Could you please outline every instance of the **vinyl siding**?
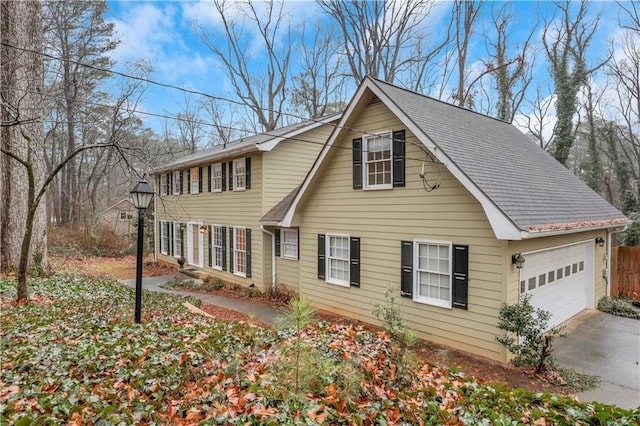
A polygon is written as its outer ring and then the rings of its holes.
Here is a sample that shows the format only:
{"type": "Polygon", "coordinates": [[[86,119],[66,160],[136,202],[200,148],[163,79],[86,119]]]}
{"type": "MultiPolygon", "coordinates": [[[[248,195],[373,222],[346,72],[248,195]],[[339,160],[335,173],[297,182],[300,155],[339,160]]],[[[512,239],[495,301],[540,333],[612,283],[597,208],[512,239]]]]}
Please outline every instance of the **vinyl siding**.
{"type": "Polygon", "coordinates": [[[297,136],[290,140],[281,141],[272,151],[263,153],[264,201],[265,213],[279,202],[303,181],[333,129],[332,125],[324,125],[297,136]]]}
{"type": "MultiPolygon", "coordinates": [[[[228,191],[229,176],[227,171],[227,190],[219,193],[209,193],[207,183],[208,176],[207,169],[208,163],[203,163],[203,192],[198,194],[171,195],[159,197],[157,201],[156,224],[160,221],[185,222],[202,222],[206,225],[218,225],[227,227],[227,271],[219,271],[208,267],[208,235],[204,239],[204,266],[201,270],[214,276],[218,276],[224,280],[245,285],[254,283],[261,289],[268,288],[270,281],[270,274],[263,274],[263,234],[257,222],[263,214],[262,201],[262,156],[258,154],[251,154],[251,188],[244,191],[228,191]],[[251,242],[252,277],[246,278],[228,272],[229,252],[229,231],[230,227],[245,227],[251,229],[251,242]]],[[[176,264],[176,257],[158,254],[158,259],[176,264]]],[[[186,181],[187,175],[186,170],[183,175],[185,192],[187,187],[186,181]]],[[[225,158],[226,162],[232,161],[240,156],[225,158]]],[[[185,238],[185,255],[187,251],[186,238],[185,238]]],[[[159,253],[158,245],[155,252],[159,253]]]]}
{"type": "Polygon", "coordinates": [[[420,337],[499,360],[507,359],[503,348],[495,342],[497,312],[505,296],[503,261],[505,242],[496,240],[481,206],[443,166],[429,162],[429,157],[417,147],[418,141],[382,103],[367,107],[349,127],[371,133],[406,129],[406,187],[387,190],[352,190],[352,139],[364,136],[362,132],[348,132],[340,139],[323,165],[322,174],[309,191],[298,217],[301,227],[300,293],[315,306],[368,322],[378,323],[371,313],[374,306],[384,300],[385,291],[390,284],[400,295],[401,241],[414,239],[442,241],[469,245],[469,275],[468,310],[440,308],[399,297],[404,318],[420,337]],[[326,233],[347,234],[361,238],[361,288],[343,288],[317,279],[317,235],[326,233]],[[430,192],[425,191],[419,176],[424,159],[427,178],[431,184],[440,183],[440,188],[430,192]]]}
{"type": "Polygon", "coordinates": [[[300,278],[300,265],[299,261],[286,258],[279,257],[276,259],[277,281],[278,285],[286,287],[291,292],[298,293],[300,278]]]}

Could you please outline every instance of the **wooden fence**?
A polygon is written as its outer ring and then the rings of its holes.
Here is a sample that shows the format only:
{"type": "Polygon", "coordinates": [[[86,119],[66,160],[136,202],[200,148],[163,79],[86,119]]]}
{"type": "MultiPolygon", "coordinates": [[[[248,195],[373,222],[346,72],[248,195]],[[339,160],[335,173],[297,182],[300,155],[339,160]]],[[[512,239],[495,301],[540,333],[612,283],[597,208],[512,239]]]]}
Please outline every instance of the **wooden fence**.
{"type": "Polygon", "coordinates": [[[640,246],[626,247],[612,247],[611,268],[611,297],[622,294],[640,300],[640,246]]]}

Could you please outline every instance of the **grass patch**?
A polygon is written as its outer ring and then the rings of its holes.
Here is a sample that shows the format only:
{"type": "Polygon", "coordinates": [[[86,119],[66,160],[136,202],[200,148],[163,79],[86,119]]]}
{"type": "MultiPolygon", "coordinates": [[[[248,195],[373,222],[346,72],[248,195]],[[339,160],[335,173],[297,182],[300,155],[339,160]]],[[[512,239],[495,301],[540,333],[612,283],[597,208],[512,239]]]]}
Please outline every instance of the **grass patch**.
{"type": "Polygon", "coordinates": [[[633,299],[623,296],[613,298],[606,296],[598,300],[598,309],[603,312],[618,316],[635,319],[640,319],[640,308],[633,306],[633,299]]]}
{"type": "Polygon", "coordinates": [[[200,303],[192,298],[143,291],[142,324],[133,324],[134,291],[109,279],[64,275],[29,281],[31,302],[23,305],[7,301],[15,295],[15,280],[0,278],[5,297],[0,318],[0,343],[2,366],[0,381],[0,424],[220,424],[241,425],[312,424],[548,424],[639,424],[640,409],[633,412],[609,405],[579,403],[572,398],[478,383],[471,378],[426,364],[415,364],[409,382],[400,381],[392,355],[396,345],[384,331],[370,331],[356,325],[312,321],[308,326],[271,331],[243,323],[217,322],[187,311],[182,302],[200,303]],[[302,393],[280,383],[288,362],[287,351],[296,340],[304,350],[313,351],[313,364],[299,364],[302,371],[318,371],[302,393]],[[280,376],[272,367],[280,366],[280,376]]]}

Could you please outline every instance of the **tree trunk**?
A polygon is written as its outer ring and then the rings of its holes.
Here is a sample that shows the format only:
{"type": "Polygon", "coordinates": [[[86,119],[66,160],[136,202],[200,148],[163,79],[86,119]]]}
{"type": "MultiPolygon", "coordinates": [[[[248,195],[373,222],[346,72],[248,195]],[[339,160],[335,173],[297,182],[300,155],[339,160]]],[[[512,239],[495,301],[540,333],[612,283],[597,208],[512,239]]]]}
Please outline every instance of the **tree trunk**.
{"type": "MultiPolygon", "coordinates": [[[[42,6],[39,0],[0,1],[0,38],[4,44],[0,48],[2,71],[0,78],[0,88],[2,101],[1,116],[1,147],[29,160],[34,167],[35,185],[41,185],[46,174],[42,143],[44,136],[42,120],[42,59],[39,53],[43,44],[42,23],[42,6]],[[30,141],[22,135],[28,134],[30,141]]],[[[20,254],[27,225],[29,185],[26,168],[8,155],[0,154],[0,266],[3,271],[19,269],[20,254]]],[[[47,270],[46,213],[46,202],[33,212],[33,236],[28,247],[29,253],[24,269],[38,268],[47,270]]],[[[26,296],[26,285],[23,292],[26,296]]]]}

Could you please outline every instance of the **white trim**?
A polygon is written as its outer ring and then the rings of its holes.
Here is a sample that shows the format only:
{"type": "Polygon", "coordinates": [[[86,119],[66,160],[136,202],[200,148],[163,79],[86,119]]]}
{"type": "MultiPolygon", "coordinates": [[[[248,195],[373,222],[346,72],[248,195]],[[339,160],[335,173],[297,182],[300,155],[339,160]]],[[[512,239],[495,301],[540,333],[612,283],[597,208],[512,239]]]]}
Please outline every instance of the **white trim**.
{"type": "Polygon", "coordinates": [[[182,238],[181,227],[181,222],[173,222],[173,238],[171,242],[172,246],[173,257],[177,258],[184,257],[184,253],[182,251],[183,245],[184,247],[184,242],[182,238]],[[176,244],[176,241],[180,241],[180,244],[176,244]],[[180,254],[176,253],[181,250],[180,254]],[[177,237],[180,236],[180,239],[177,237]]]}
{"type": "Polygon", "coordinates": [[[449,241],[423,240],[413,240],[413,301],[429,305],[450,309],[452,309],[453,305],[453,243],[449,241]],[[449,287],[449,301],[422,296],[420,296],[418,275],[419,269],[419,246],[421,244],[437,246],[444,246],[448,247],[448,265],[449,287]]]}
{"type": "MultiPolygon", "coordinates": [[[[336,238],[346,238],[347,242],[347,257],[346,261],[350,268],[351,256],[350,249],[351,242],[350,235],[342,234],[331,234],[327,233],[325,236],[325,281],[328,283],[344,287],[350,287],[350,269],[348,269],[347,271],[349,275],[347,280],[343,280],[332,278],[330,272],[330,243],[331,237],[336,238]]],[[[343,261],[346,259],[339,258],[335,258],[339,260],[343,261]]]]}
{"type": "Polygon", "coordinates": [[[160,254],[167,255],[169,254],[169,246],[171,242],[169,238],[169,228],[168,221],[159,221],[159,245],[158,249],[160,254]],[[163,239],[166,239],[166,245],[163,252],[162,246],[163,239]],[[166,233],[163,237],[163,230],[166,230],[166,233]]]}
{"type": "Polygon", "coordinates": [[[190,177],[190,194],[192,195],[199,194],[200,192],[199,188],[201,179],[200,172],[200,167],[195,166],[197,167],[192,167],[191,166],[189,175],[190,177]],[[194,182],[194,172],[198,175],[197,180],[196,178],[194,182]]]}
{"type": "Polygon", "coordinates": [[[224,262],[224,251],[222,245],[222,241],[224,237],[222,228],[222,225],[210,224],[211,230],[209,237],[211,240],[211,268],[213,269],[222,271],[222,266],[224,262]],[[215,250],[216,246],[214,244],[214,239],[216,228],[220,230],[220,238],[221,236],[220,243],[220,265],[215,265],[215,250]]]}
{"type": "Polygon", "coordinates": [[[376,190],[393,189],[393,134],[391,130],[387,131],[384,131],[362,136],[362,174],[363,190],[376,190]],[[390,157],[388,161],[390,165],[389,175],[390,179],[388,184],[378,184],[370,185],[369,180],[368,167],[370,163],[367,159],[367,154],[369,151],[368,147],[370,140],[377,138],[383,136],[388,136],[390,157]]]}
{"type": "MultiPolygon", "coordinates": [[[[297,229],[289,229],[281,228],[280,233],[281,231],[280,240],[280,253],[282,258],[286,259],[295,260],[297,261],[299,257],[299,245],[298,241],[299,235],[297,229]],[[295,234],[295,240],[296,256],[291,256],[286,254],[284,236],[286,233],[295,234]]],[[[287,243],[291,245],[293,244],[287,243]]]]}
{"type": "Polygon", "coordinates": [[[179,170],[178,171],[174,171],[170,174],[172,174],[172,186],[170,189],[170,194],[173,195],[180,195],[180,187],[182,182],[181,181],[180,176],[181,174],[179,170]],[[175,188],[177,184],[177,191],[175,188]]]}
{"type": "Polygon", "coordinates": [[[232,182],[233,191],[246,191],[246,181],[247,177],[246,166],[246,157],[242,157],[240,158],[234,159],[232,163],[233,165],[231,176],[232,182]],[[237,175],[238,177],[242,176],[242,180],[243,184],[242,186],[238,186],[236,180],[237,175]],[[237,173],[238,167],[237,165],[241,163],[242,165],[242,173],[237,173]]]}
{"type": "Polygon", "coordinates": [[[218,162],[216,163],[212,163],[211,166],[211,175],[209,176],[209,180],[211,189],[210,193],[221,193],[222,191],[222,162],[218,162]],[[218,178],[220,183],[220,188],[218,189],[215,188],[214,179],[215,175],[215,171],[216,167],[219,170],[220,174],[218,178]]]}
{"type": "Polygon", "coordinates": [[[312,123],[308,125],[303,126],[297,129],[283,135],[275,137],[270,140],[256,144],[256,147],[261,151],[270,151],[274,149],[278,144],[284,140],[289,139],[306,132],[314,129],[323,125],[325,125],[337,120],[341,116],[340,113],[330,115],[325,118],[318,119],[312,123]]]}

